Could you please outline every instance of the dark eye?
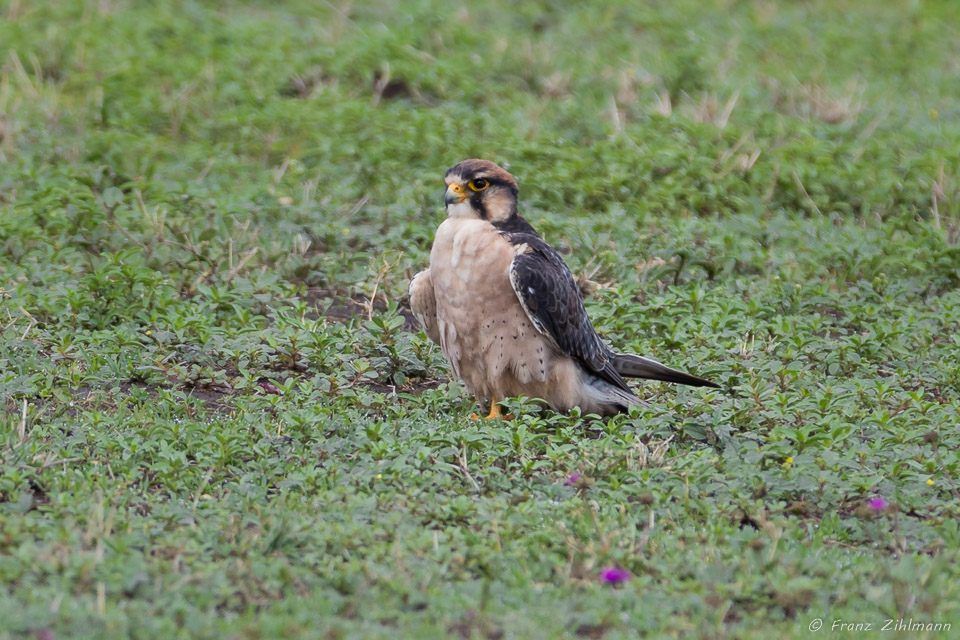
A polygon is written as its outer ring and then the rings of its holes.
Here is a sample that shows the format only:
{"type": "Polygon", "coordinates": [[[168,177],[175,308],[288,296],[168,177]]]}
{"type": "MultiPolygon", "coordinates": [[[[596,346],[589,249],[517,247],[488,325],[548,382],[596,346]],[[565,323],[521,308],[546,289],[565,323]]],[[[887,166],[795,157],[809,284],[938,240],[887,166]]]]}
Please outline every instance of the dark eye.
{"type": "Polygon", "coordinates": [[[487,188],[489,185],[488,181],[482,178],[477,179],[472,181],[467,185],[474,191],[481,191],[487,188]]]}

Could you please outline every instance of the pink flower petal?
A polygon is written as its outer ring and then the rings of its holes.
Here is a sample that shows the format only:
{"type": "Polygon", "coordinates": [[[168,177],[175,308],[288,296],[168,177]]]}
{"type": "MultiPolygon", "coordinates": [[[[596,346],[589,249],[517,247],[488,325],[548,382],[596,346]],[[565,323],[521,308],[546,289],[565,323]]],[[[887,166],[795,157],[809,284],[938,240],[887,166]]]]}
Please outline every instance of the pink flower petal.
{"type": "Polygon", "coordinates": [[[272,383],[268,381],[261,381],[256,384],[266,393],[274,395],[282,395],[282,391],[278,387],[272,383]]]}
{"type": "Polygon", "coordinates": [[[623,568],[614,566],[609,566],[602,569],[599,574],[600,579],[607,584],[620,584],[625,582],[631,578],[631,575],[629,571],[623,568]]]}

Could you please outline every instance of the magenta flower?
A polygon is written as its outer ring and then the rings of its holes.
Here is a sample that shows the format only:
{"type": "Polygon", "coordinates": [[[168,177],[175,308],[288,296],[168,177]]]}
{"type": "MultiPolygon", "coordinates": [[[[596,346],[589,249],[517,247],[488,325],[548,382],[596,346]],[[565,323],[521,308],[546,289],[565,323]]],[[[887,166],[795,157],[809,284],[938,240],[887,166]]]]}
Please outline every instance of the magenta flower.
{"type": "Polygon", "coordinates": [[[614,566],[610,566],[602,569],[599,574],[601,581],[607,584],[614,585],[620,584],[625,582],[631,578],[631,575],[629,571],[623,568],[614,566]]]}
{"type": "Polygon", "coordinates": [[[283,393],[278,387],[268,380],[260,380],[257,384],[265,393],[275,395],[283,395],[283,393]]]}
{"type": "Polygon", "coordinates": [[[881,496],[879,496],[874,498],[869,501],[869,507],[875,511],[881,511],[887,508],[888,502],[881,496]]]}
{"type": "Polygon", "coordinates": [[[575,472],[569,476],[565,483],[565,486],[572,486],[577,483],[577,481],[581,478],[581,474],[579,472],[575,472]]]}

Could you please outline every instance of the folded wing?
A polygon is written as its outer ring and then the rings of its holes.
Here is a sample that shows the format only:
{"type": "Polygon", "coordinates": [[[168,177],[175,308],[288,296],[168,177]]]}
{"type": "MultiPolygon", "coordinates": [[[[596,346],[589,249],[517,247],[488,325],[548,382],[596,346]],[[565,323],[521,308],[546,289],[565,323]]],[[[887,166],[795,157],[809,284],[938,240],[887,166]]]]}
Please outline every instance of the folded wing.
{"type": "Polygon", "coordinates": [[[535,233],[511,233],[506,235],[515,246],[526,248],[513,259],[510,271],[511,284],[524,309],[537,330],[549,338],[561,352],[576,360],[597,376],[626,391],[631,391],[622,376],[659,380],[694,386],[720,387],[713,382],[670,368],[655,360],[631,354],[617,354],[611,351],[597,334],[584,308],[579,290],[567,266],[553,248],[535,233]]]}
{"type": "Polygon", "coordinates": [[[631,391],[619,372],[613,366],[613,354],[597,334],[584,308],[579,290],[568,268],[556,251],[538,236],[530,233],[505,234],[514,245],[525,248],[513,259],[510,270],[511,284],[529,318],[539,332],[550,339],[559,351],[576,360],[596,376],[626,391],[631,391]]]}

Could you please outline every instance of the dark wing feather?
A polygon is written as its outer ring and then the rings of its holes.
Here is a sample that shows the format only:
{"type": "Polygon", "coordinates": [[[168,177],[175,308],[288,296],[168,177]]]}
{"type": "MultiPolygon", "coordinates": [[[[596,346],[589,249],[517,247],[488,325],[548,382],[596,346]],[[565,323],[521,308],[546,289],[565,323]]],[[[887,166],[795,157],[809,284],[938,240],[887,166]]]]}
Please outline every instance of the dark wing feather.
{"type": "Polygon", "coordinates": [[[631,391],[613,365],[613,355],[597,334],[585,310],[579,290],[569,269],[556,251],[534,232],[504,232],[504,236],[515,245],[527,244],[527,250],[513,258],[510,273],[512,286],[531,321],[540,333],[551,339],[560,351],[578,361],[597,376],[625,390],[631,391]]]}

